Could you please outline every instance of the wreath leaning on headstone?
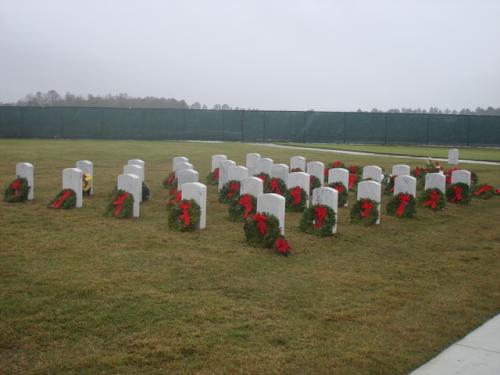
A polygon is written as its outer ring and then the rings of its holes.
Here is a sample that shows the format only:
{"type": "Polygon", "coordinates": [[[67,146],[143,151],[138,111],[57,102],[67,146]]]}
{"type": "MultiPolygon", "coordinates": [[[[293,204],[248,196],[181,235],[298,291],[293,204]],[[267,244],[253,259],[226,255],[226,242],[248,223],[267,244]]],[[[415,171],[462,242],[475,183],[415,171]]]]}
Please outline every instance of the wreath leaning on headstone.
{"type": "Polygon", "coordinates": [[[173,187],[174,189],[177,185],[177,180],[175,171],[172,171],[162,182],[163,188],[171,190],[173,187]]]}
{"type": "Polygon", "coordinates": [[[82,193],[87,196],[90,195],[91,191],[92,183],[91,185],[92,177],[90,174],[84,173],[82,175],[82,193]]]}
{"type": "Polygon", "coordinates": [[[207,185],[216,185],[218,184],[219,176],[219,168],[215,168],[213,171],[208,174],[206,179],[207,185]]]}
{"type": "Polygon", "coordinates": [[[280,178],[271,178],[265,183],[264,190],[267,193],[273,193],[278,194],[283,196],[286,192],[287,188],[285,182],[280,178]]]}
{"type": "Polygon", "coordinates": [[[315,176],[311,175],[310,176],[310,190],[308,191],[312,192],[315,188],[321,187],[321,182],[319,178],[315,176]]]}
{"type": "Polygon", "coordinates": [[[387,176],[385,177],[383,182],[384,188],[383,192],[387,195],[393,195],[394,191],[395,180],[396,176],[395,175],[393,176],[387,176]]]}
{"type": "Polygon", "coordinates": [[[244,194],[238,197],[240,198],[232,201],[229,206],[228,211],[230,220],[235,221],[245,220],[256,212],[256,203],[257,201],[255,197],[249,194],[244,194]]]}
{"type": "Polygon", "coordinates": [[[449,202],[454,203],[465,205],[469,204],[471,197],[470,189],[468,185],[464,183],[456,183],[450,185],[446,190],[446,197],[449,202]]]}
{"type": "Polygon", "coordinates": [[[364,198],[356,201],[351,210],[350,216],[351,222],[356,223],[360,223],[366,225],[372,225],[376,223],[379,216],[378,203],[373,200],[366,198],[364,198]]]}
{"type": "Polygon", "coordinates": [[[483,184],[476,186],[472,194],[474,198],[485,199],[489,199],[495,195],[495,190],[492,185],[486,184],[483,184]]]}
{"type": "Polygon", "coordinates": [[[347,189],[342,182],[334,182],[328,185],[328,186],[337,190],[338,194],[338,207],[344,207],[346,204],[348,200],[348,193],[347,189]]]}
{"type": "Polygon", "coordinates": [[[416,201],[413,195],[405,193],[399,193],[392,198],[387,205],[386,209],[388,214],[393,215],[399,218],[412,218],[416,213],[416,201]]]}
{"type": "Polygon", "coordinates": [[[294,188],[288,189],[285,196],[286,202],[286,210],[293,212],[303,212],[306,207],[308,197],[304,189],[299,186],[295,186],[294,188]]]}
{"type": "Polygon", "coordinates": [[[9,202],[22,202],[27,200],[30,189],[27,179],[22,177],[18,177],[10,183],[5,190],[4,195],[4,201],[9,202]]]}
{"type": "Polygon", "coordinates": [[[120,219],[127,218],[131,218],[133,214],[133,210],[134,198],[132,194],[123,190],[114,190],[110,197],[110,201],[106,207],[104,215],[107,216],[112,216],[120,219]]]}
{"type": "Polygon", "coordinates": [[[174,230],[181,231],[192,231],[197,230],[199,226],[201,213],[201,209],[194,199],[189,200],[183,199],[171,208],[168,212],[168,224],[169,228],[174,230]]]}
{"type": "Polygon", "coordinates": [[[336,222],[336,216],[334,210],[330,207],[326,205],[316,205],[305,209],[300,222],[300,228],[303,232],[316,235],[323,237],[333,235],[332,229],[336,222]]]}
{"type": "Polygon", "coordinates": [[[422,206],[427,207],[433,210],[442,210],[446,205],[446,199],[444,194],[440,190],[436,188],[427,189],[420,195],[419,200],[422,206]]]}
{"type": "Polygon", "coordinates": [[[76,192],[71,189],[63,189],[62,191],[58,193],[54,199],[49,203],[49,208],[62,209],[68,209],[76,207],[76,192]]]}
{"type": "Polygon", "coordinates": [[[235,200],[239,199],[240,185],[240,181],[235,180],[231,180],[224,184],[219,193],[219,202],[222,203],[230,203],[235,200]]]}
{"type": "Polygon", "coordinates": [[[281,254],[286,256],[290,254],[291,249],[285,237],[281,235],[278,218],[273,215],[266,213],[257,213],[247,219],[244,225],[244,231],[247,242],[251,245],[256,247],[273,248],[281,254]]]}
{"type": "Polygon", "coordinates": [[[256,177],[260,178],[263,182],[263,186],[265,186],[268,182],[270,178],[270,176],[269,175],[263,172],[259,173],[259,174],[254,177],[256,177]]]}

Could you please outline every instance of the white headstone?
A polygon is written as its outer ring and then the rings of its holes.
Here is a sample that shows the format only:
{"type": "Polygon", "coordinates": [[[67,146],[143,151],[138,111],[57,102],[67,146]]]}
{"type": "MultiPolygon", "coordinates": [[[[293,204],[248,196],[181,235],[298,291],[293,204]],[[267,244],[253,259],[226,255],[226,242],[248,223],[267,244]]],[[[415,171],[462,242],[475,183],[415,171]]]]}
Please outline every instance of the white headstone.
{"type": "Polygon", "coordinates": [[[459,164],[459,150],[457,149],[449,149],[448,154],[448,164],[455,165],[459,164]]]}
{"type": "Polygon", "coordinates": [[[312,205],[325,205],[333,209],[335,213],[336,217],[336,222],[332,229],[332,233],[337,233],[338,213],[338,193],[335,189],[328,187],[320,187],[313,190],[312,201],[312,205]]]}
{"type": "Polygon", "coordinates": [[[260,213],[264,213],[271,214],[277,217],[279,221],[280,231],[283,236],[285,232],[285,205],[286,201],[284,197],[280,195],[272,193],[262,194],[263,195],[258,196],[257,201],[257,207],[256,211],[260,213]]]}
{"type": "Polygon", "coordinates": [[[410,175],[410,170],[411,172],[410,166],[402,164],[397,164],[392,167],[392,175],[395,176],[406,175],[410,175]]]}
{"type": "Polygon", "coordinates": [[[229,177],[228,173],[231,166],[235,166],[236,164],[237,163],[232,160],[222,160],[219,166],[219,173],[218,188],[219,192],[225,184],[229,181],[229,177]]]}
{"type": "Polygon", "coordinates": [[[307,165],[307,173],[318,178],[320,181],[322,187],[324,184],[324,162],[314,161],[312,162],[308,162],[307,165]]]}
{"type": "Polygon", "coordinates": [[[144,183],[144,168],[138,165],[134,164],[128,164],[130,165],[125,165],[123,168],[123,174],[132,174],[136,175],[141,179],[141,185],[143,181],[144,183]]]}
{"type": "Polygon", "coordinates": [[[271,167],[270,176],[272,178],[277,178],[281,179],[286,183],[288,177],[289,171],[289,167],[285,164],[275,164],[271,167]]]}
{"type": "Polygon", "coordinates": [[[376,224],[380,223],[381,189],[381,183],[374,181],[363,181],[358,184],[357,196],[357,200],[364,199],[370,199],[378,203],[377,207],[379,215],[376,224]]]}
{"type": "Polygon", "coordinates": [[[137,175],[133,174],[122,174],[118,176],[117,183],[117,189],[125,191],[132,195],[134,199],[133,208],[133,217],[139,217],[140,203],[142,199],[142,183],[140,179],[137,175]]]}
{"type": "Polygon", "coordinates": [[[176,172],[176,173],[181,170],[189,169],[193,169],[193,165],[191,163],[187,162],[184,162],[180,161],[176,163],[175,162],[174,168],[174,172],[176,172]]]}
{"type": "Polygon", "coordinates": [[[257,153],[248,153],[246,156],[246,167],[247,167],[249,171],[249,175],[253,175],[258,173],[256,173],[257,162],[261,157],[261,155],[257,153]]]}
{"type": "Polygon", "coordinates": [[[306,172],[306,160],[304,157],[300,156],[294,156],[290,158],[290,171],[294,170],[295,169],[299,169],[304,172],[306,172]]]}
{"type": "Polygon", "coordinates": [[[81,208],[83,205],[82,181],[83,171],[77,168],[67,168],[63,170],[63,180],[62,189],[72,189],[76,194],[76,208],[81,208]]]}
{"type": "Polygon", "coordinates": [[[345,187],[347,190],[349,186],[349,172],[347,169],[341,168],[333,168],[328,171],[328,184],[336,183],[338,182],[342,183],[345,187]]]}
{"type": "Polygon", "coordinates": [[[256,177],[246,177],[241,181],[240,188],[240,195],[249,194],[255,197],[256,198],[261,195],[263,194],[263,182],[260,178],[256,177]]]}
{"type": "Polygon", "coordinates": [[[188,200],[192,199],[200,206],[201,212],[200,216],[199,229],[204,229],[206,226],[207,189],[206,185],[198,182],[193,182],[191,183],[186,183],[182,185],[182,199],[188,200]]]}
{"type": "Polygon", "coordinates": [[[307,197],[307,201],[306,203],[307,207],[309,206],[310,188],[310,176],[308,173],[302,172],[291,172],[293,173],[289,173],[286,184],[287,185],[287,189],[289,190],[297,186],[301,187],[306,193],[307,197]]]}
{"type": "Polygon", "coordinates": [[[133,164],[138,165],[144,168],[145,168],[145,162],[143,160],[139,159],[131,159],[129,160],[128,160],[127,164],[131,165],[133,164]]]}
{"type": "Polygon", "coordinates": [[[25,162],[21,162],[16,164],[16,177],[26,178],[27,181],[30,188],[28,195],[27,200],[33,200],[34,198],[34,176],[33,165],[30,163],[25,162]]]}
{"type": "Polygon", "coordinates": [[[415,177],[407,175],[400,175],[396,177],[395,176],[394,189],[394,195],[396,195],[402,193],[409,194],[413,196],[414,197],[416,197],[416,189],[417,181],[415,177]]]}
{"type": "Polygon", "coordinates": [[[216,155],[212,155],[211,164],[211,172],[212,172],[217,168],[219,168],[220,164],[223,160],[227,160],[227,156],[222,154],[218,154],[216,155]]]}
{"type": "Polygon", "coordinates": [[[273,160],[269,158],[262,158],[256,161],[255,174],[257,175],[261,173],[265,173],[269,175],[273,164],[273,160]]]}
{"type": "Polygon", "coordinates": [[[425,185],[424,190],[431,189],[439,189],[444,195],[446,192],[446,177],[444,174],[440,173],[429,173],[425,175],[425,185]]]}
{"type": "Polygon", "coordinates": [[[189,161],[190,160],[186,157],[180,156],[176,157],[174,157],[172,163],[172,170],[175,171],[176,171],[176,165],[179,163],[184,163],[182,162],[188,163],[189,161]]]}
{"type": "Polygon", "coordinates": [[[230,166],[228,169],[228,181],[233,181],[231,180],[240,181],[240,183],[242,179],[248,177],[248,168],[247,168],[243,166],[230,166]]]}
{"type": "Polygon", "coordinates": [[[368,179],[381,183],[384,177],[381,168],[377,166],[365,166],[364,168],[363,166],[362,178],[363,180],[368,179]]]}
{"type": "Polygon", "coordinates": [[[183,169],[185,170],[181,170],[176,173],[177,183],[177,190],[180,191],[183,184],[188,183],[195,182],[199,182],[199,175],[197,171],[190,169],[183,169]]]}
{"type": "Polygon", "coordinates": [[[452,172],[451,177],[451,184],[460,183],[462,183],[467,184],[470,188],[471,184],[471,174],[469,171],[465,170],[456,170],[452,172]]]}
{"type": "Polygon", "coordinates": [[[92,195],[94,191],[93,186],[93,176],[94,178],[93,169],[93,164],[91,161],[85,160],[80,160],[76,162],[76,168],[80,169],[83,173],[88,175],[92,177],[90,181],[90,195],[92,195]]]}

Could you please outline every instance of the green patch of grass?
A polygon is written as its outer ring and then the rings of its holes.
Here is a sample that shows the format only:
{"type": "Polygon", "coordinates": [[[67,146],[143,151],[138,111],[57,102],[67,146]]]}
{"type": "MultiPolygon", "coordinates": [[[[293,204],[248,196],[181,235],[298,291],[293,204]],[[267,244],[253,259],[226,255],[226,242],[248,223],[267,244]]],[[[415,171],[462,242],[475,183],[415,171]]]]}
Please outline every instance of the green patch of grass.
{"type": "MultiPolygon", "coordinates": [[[[453,147],[419,146],[389,145],[367,145],[345,144],[299,143],[286,143],[282,142],[277,144],[298,147],[305,147],[338,150],[376,153],[380,154],[397,155],[420,157],[448,158],[448,150],[453,147]]],[[[457,147],[460,152],[460,158],[468,160],[491,161],[500,162],[500,148],[483,148],[457,147]]]]}
{"type": "MultiPolygon", "coordinates": [[[[500,310],[500,238],[497,222],[500,199],[474,200],[469,207],[449,206],[440,214],[419,208],[416,219],[402,220],[383,214],[380,226],[364,227],[348,223],[349,209],[340,208],[338,236],[322,239],[299,232],[300,213],[286,213],[286,233],[295,254],[287,258],[245,245],[242,224],[227,220],[227,206],[217,202],[216,187],[209,186],[207,228],[202,232],[178,233],[168,230],[165,201],[168,197],[160,182],[170,170],[172,156],[187,155],[202,177],[209,173],[211,154],[224,153],[241,165],[247,152],[257,152],[286,164],[291,156],[301,154],[309,160],[333,161],[339,158],[322,152],[279,149],[235,143],[213,144],[172,142],[27,140],[0,140],[0,187],[14,179],[15,162],[30,161],[35,165],[35,201],[24,204],[0,203],[0,373],[13,374],[137,374],[195,374],[253,373],[258,374],[401,374],[409,372],[500,310]],[[140,219],[120,220],[102,217],[110,193],[127,159],[138,158],[146,160],[146,181],[152,192],[152,201],[142,203],[140,219]],[[60,190],[62,168],[72,167],[79,158],[94,161],[96,196],[84,199],[84,208],[65,211],[50,210],[45,205],[60,190]]],[[[345,164],[377,164],[388,170],[395,163],[423,164],[418,160],[342,155],[345,164]]],[[[466,165],[478,174],[480,181],[500,185],[499,166],[466,165]]]]}

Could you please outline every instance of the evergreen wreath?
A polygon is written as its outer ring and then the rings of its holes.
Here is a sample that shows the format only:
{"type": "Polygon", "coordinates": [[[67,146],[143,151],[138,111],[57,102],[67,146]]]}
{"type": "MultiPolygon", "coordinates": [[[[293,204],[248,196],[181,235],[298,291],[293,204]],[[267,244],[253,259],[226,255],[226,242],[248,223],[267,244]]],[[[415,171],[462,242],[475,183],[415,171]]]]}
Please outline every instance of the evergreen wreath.
{"type": "Polygon", "coordinates": [[[468,185],[464,183],[456,183],[450,185],[446,190],[446,196],[448,201],[452,203],[456,203],[460,204],[465,205],[469,204],[471,197],[470,189],[468,185]]]}
{"type": "Polygon", "coordinates": [[[59,192],[56,196],[49,204],[49,208],[62,209],[68,209],[76,207],[76,193],[71,189],[63,189],[63,190],[59,192]]]}
{"type": "Polygon", "coordinates": [[[169,228],[174,230],[181,231],[188,231],[190,232],[198,229],[201,213],[201,209],[199,205],[193,200],[187,200],[183,199],[173,206],[168,212],[168,224],[169,228]]]}
{"type": "Polygon", "coordinates": [[[176,176],[175,171],[172,171],[162,182],[163,187],[170,190],[173,188],[175,188],[177,185],[177,180],[176,176]]]}
{"type": "Polygon", "coordinates": [[[5,190],[4,195],[4,201],[9,202],[23,202],[27,200],[30,189],[27,179],[22,177],[18,177],[10,183],[5,190]]]}
{"type": "Polygon", "coordinates": [[[259,173],[259,174],[255,176],[259,178],[263,181],[263,186],[265,186],[268,182],[270,178],[271,177],[267,174],[263,172],[259,173]]]}
{"type": "Polygon", "coordinates": [[[177,188],[174,188],[169,191],[169,199],[167,202],[167,208],[171,208],[171,207],[176,205],[178,202],[182,200],[182,195],[181,191],[177,190],[177,188]]]}
{"type": "Polygon", "coordinates": [[[257,199],[253,196],[249,194],[242,194],[239,198],[232,201],[229,206],[228,211],[229,216],[230,220],[234,221],[238,221],[245,220],[253,215],[256,211],[256,207],[257,199]]]}
{"type": "Polygon", "coordinates": [[[286,201],[286,210],[293,212],[303,212],[306,207],[308,196],[304,189],[298,186],[292,188],[287,190],[285,195],[286,201]]]}
{"type": "Polygon", "coordinates": [[[316,205],[305,209],[300,222],[300,230],[306,233],[317,235],[322,237],[329,236],[333,235],[332,230],[336,222],[336,216],[334,211],[331,207],[324,205],[316,205]]]}
{"type": "Polygon", "coordinates": [[[127,218],[131,218],[133,214],[133,209],[134,199],[133,195],[123,190],[114,190],[111,195],[111,199],[106,208],[104,215],[107,216],[112,216],[120,219],[127,218]]]}
{"type": "Polygon", "coordinates": [[[483,184],[476,186],[472,194],[474,198],[485,199],[489,199],[495,195],[495,190],[492,185],[486,184],[483,184]]]}
{"type": "Polygon", "coordinates": [[[89,174],[83,173],[82,176],[82,191],[83,195],[87,196],[91,194],[92,186],[91,181],[92,183],[92,176],[89,174]]]}
{"type": "Polygon", "coordinates": [[[321,182],[319,178],[315,176],[311,175],[310,176],[310,192],[311,192],[316,188],[321,187],[321,182]]]}
{"type": "Polygon", "coordinates": [[[426,189],[420,196],[419,201],[423,207],[427,207],[433,210],[442,210],[446,205],[446,199],[444,194],[440,190],[436,188],[426,189]]]}
{"type": "Polygon", "coordinates": [[[350,216],[351,222],[356,223],[361,223],[365,225],[372,225],[376,223],[379,216],[378,203],[373,200],[366,198],[364,198],[356,201],[351,210],[350,216]]]}
{"type": "Polygon", "coordinates": [[[207,185],[216,185],[218,184],[219,176],[219,168],[215,168],[213,171],[208,174],[206,179],[207,185]]]}
{"type": "Polygon", "coordinates": [[[338,194],[338,207],[344,207],[348,201],[348,191],[344,184],[341,182],[337,181],[337,182],[330,183],[328,186],[337,190],[338,194]]]}
{"type": "Polygon", "coordinates": [[[291,249],[286,239],[280,234],[279,221],[274,215],[267,213],[256,213],[256,214],[247,219],[244,225],[244,231],[246,240],[251,246],[269,248],[273,248],[280,253],[286,256],[290,254],[291,249]]]}
{"type": "Polygon", "coordinates": [[[225,183],[219,193],[219,202],[222,203],[230,203],[235,200],[238,200],[239,196],[240,188],[240,181],[232,180],[225,183]]]}
{"type": "Polygon", "coordinates": [[[150,190],[148,186],[143,182],[142,183],[142,201],[148,201],[150,198],[150,190]]]}
{"type": "Polygon", "coordinates": [[[393,175],[395,176],[386,176],[384,179],[384,194],[389,195],[393,195],[394,191],[395,179],[397,176],[393,175]]]}
{"type": "Polygon", "coordinates": [[[285,182],[282,179],[278,178],[270,178],[266,183],[264,187],[264,191],[267,193],[273,193],[278,194],[284,196],[287,190],[285,182]]]}
{"type": "Polygon", "coordinates": [[[393,215],[399,218],[411,218],[415,216],[416,212],[416,201],[413,195],[405,193],[399,193],[392,198],[387,205],[386,209],[388,214],[393,215]]]}

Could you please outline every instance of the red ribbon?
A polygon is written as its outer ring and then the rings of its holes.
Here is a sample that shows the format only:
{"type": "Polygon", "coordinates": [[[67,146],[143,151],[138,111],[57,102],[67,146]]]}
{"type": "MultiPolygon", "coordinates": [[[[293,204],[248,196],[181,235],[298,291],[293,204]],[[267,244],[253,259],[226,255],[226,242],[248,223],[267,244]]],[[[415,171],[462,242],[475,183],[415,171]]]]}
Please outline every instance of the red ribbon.
{"type": "Polygon", "coordinates": [[[336,160],[333,164],[332,162],[332,166],[333,168],[337,168],[341,167],[342,163],[342,162],[337,160],[337,162],[336,160]]]}
{"type": "Polygon", "coordinates": [[[266,222],[267,218],[264,214],[258,213],[257,213],[253,216],[253,220],[257,222],[257,227],[259,231],[262,235],[265,235],[267,231],[267,227],[266,222]]]}
{"type": "Polygon", "coordinates": [[[236,181],[234,181],[230,183],[229,190],[226,195],[227,198],[231,198],[240,191],[240,183],[236,181]]]}
{"type": "Polygon", "coordinates": [[[279,181],[279,179],[275,178],[274,178],[270,180],[270,182],[271,192],[274,193],[281,195],[283,195],[283,193],[280,188],[279,181]]]}
{"type": "Polygon", "coordinates": [[[213,172],[212,173],[212,179],[217,180],[219,179],[219,168],[215,168],[213,172]]]}
{"type": "Polygon", "coordinates": [[[350,173],[349,176],[349,180],[348,182],[349,186],[349,190],[352,190],[357,181],[357,175],[352,173],[350,173]]]}
{"type": "Polygon", "coordinates": [[[415,169],[415,177],[419,177],[421,173],[421,169],[417,166],[415,169]]]}
{"type": "Polygon", "coordinates": [[[266,175],[263,173],[260,174],[256,177],[260,178],[264,183],[266,180],[266,175]]]}
{"type": "Polygon", "coordinates": [[[118,217],[120,214],[122,210],[122,206],[129,194],[130,193],[126,192],[122,194],[113,202],[113,203],[115,207],[114,214],[115,217],[118,217]]]}
{"type": "Polygon", "coordinates": [[[356,174],[357,170],[357,166],[353,165],[349,167],[349,172],[352,174],[356,174]]]}
{"type": "Polygon", "coordinates": [[[411,199],[411,195],[402,193],[403,194],[399,194],[400,205],[399,206],[396,211],[396,216],[398,217],[402,217],[404,213],[406,207],[409,203],[411,199]]]}
{"type": "Polygon", "coordinates": [[[253,209],[252,200],[252,196],[249,194],[243,194],[245,195],[241,196],[238,203],[242,206],[243,206],[244,210],[243,214],[243,218],[247,219],[253,209]]]}
{"type": "Polygon", "coordinates": [[[315,213],[315,222],[314,226],[317,230],[318,229],[322,226],[324,218],[326,217],[327,213],[327,208],[325,207],[315,207],[314,211],[315,213]]]}
{"type": "Polygon", "coordinates": [[[170,205],[174,205],[182,200],[182,192],[175,189],[176,190],[174,198],[170,200],[168,204],[170,205]]]}
{"type": "Polygon", "coordinates": [[[495,194],[500,195],[500,188],[498,188],[495,190],[495,194]]]}
{"type": "Polygon", "coordinates": [[[176,177],[175,172],[171,172],[168,177],[167,182],[168,185],[174,184],[173,183],[176,177]]]}
{"type": "Polygon", "coordinates": [[[363,199],[360,203],[361,213],[361,217],[366,218],[369,216],[374,207],[373,203],[367,200],[363,199]]]}
{"type": "Polygon", "coordinates": [[[21,187],[21,181],[20,179],[16,179],[16,180],[12,182],[10,186],[14,191],[12,193],[13,196],[15,196],[19,194],[19,191],[21,187]]]}
{"type": "Polygon", "coordinates": [[[436,209],[440,199],[440,195],[438,191],[435,189],[434,188],[431,192],[430,199],[424,202],[423,201],[423,206],[429,206],[433,209],[436,209]]]}
{"type": "Polygon", "coordinates": [[[293,198],[293,200],[292,204],[295,205],[300,205],[301,203],[302,196],[302,191],[301,187],[297,186],[290,190],[290,193],[293,198]]]}
{"type": "Polygon", "coordinates": [[[453,202],[458,202],[462,201],[463,197],[462,195],[463,191],[463,187],[461,186],[453,186],[452,188],[454,193],[453,202]]]}
{"type": "Polygon", "coordinates": [[[487,191],[493,190],[493,188],[492,186],[488,184],[484,184],[483,186],[474,192],[475,197],[476,196],[479,196],[484,193],[489,192],[487,191]]]}
{"type": "Polygon", "coordinates": [[[345,190],[345,188],[343,184],[341,183],[336,183],[334,186],[334,190],[335,188],[338,192],[339,193],[343,193],[345,190]]]}
{"type": "Polygon", "coordinates": [[[191,206],[191,202],[189,201],[185,201],[187,202],[181,202],[179,206],[179,207],[182,211],[181,218],[183,221],[185,226],[188,226],[190,223],[190,218],[189,213],[188,211],[191,206]]]}
{"type": "Polygon", "coordinates": [[[288,241],[284,238],[280,237],[275,242],[275,249],[279,252],[284,255],[288,254],[288,253],[291,248],[289,245],[288,241]]]}
{"type": "Polygon", "coordinates": [[[59,208],[62,204],[72,193],[70,190],[66,190],[51,206],[51,208],[59,208]]]}

